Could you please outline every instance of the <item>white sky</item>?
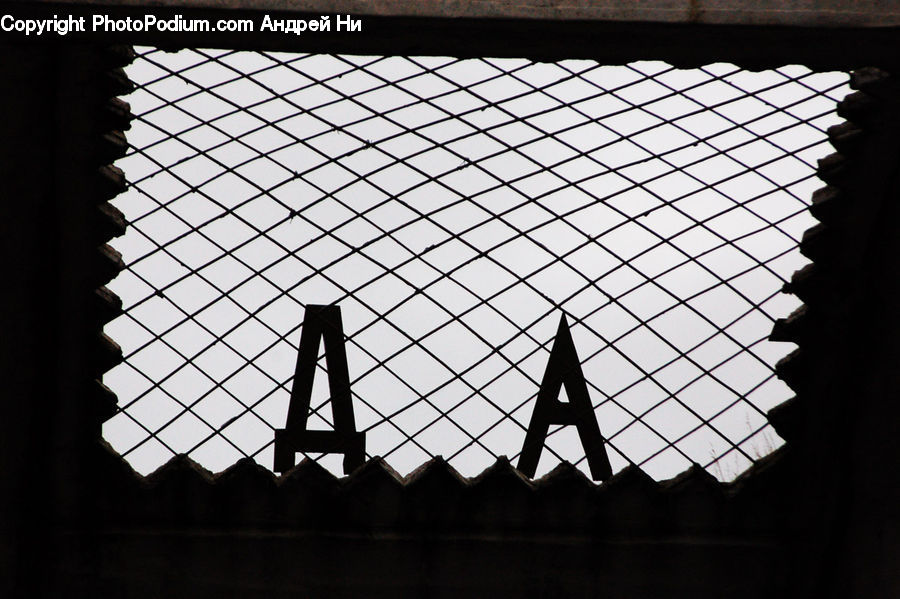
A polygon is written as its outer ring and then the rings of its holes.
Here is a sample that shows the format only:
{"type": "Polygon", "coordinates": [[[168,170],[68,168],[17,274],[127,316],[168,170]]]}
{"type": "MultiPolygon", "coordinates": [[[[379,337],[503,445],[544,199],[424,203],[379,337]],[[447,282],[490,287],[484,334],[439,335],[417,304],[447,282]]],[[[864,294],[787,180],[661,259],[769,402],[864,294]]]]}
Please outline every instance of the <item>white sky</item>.
{"type": "MultiPolygon", "coordinates": [[[[104,436],[141,473],[151,472],[178,451],[218,472],[246,454],[271,468],[273,430],[284,425],[305,304],[338,302],[342,309],[357,428],[367,431],[367,454],[380,455],[403,474],[439,453],[465,475],[475,475],[503,454],[517,460],[561,310],[567,314],[614,471],[635,462],[656,478],[670,478],[695,460],[726,481],[782,443],[762,414],[791,395],[770,368],[793,347],[765,341],[774,318],[786,316],[799,302],[778,292],[784,280],[805,263],[795,243],[813,221],[804,210],[815,187],[814,161],[828,153],[824,130],[837,121],[834,105],[847,91],[845,73],[813,73],[799,65],[754,74],[723,63],[686,71],[656,61],[609,67],[582,60],[545,64],[523,60],[328,56],[188,50],[172,54],[146,49],[127,74],[142,87],[126,98],[138,118],[127,138],[138,150],[119,162],[133,187],[114,201],[133,225],[113,244],[131,267],[110,284],[128,311],[105,329],[122,346],[127,360],[103,377],[124,410],[104,425],[104,436]]],[[[587,468],[576,433],[570,427],[550,433],[537,475],[566,459],[587,468]]],[[[311,428],[330,427],[326,378],[321,370],[315,384],[311,428]]],[[[321,462],[340,474],[340,456],[325,456],[321,462]]]]}

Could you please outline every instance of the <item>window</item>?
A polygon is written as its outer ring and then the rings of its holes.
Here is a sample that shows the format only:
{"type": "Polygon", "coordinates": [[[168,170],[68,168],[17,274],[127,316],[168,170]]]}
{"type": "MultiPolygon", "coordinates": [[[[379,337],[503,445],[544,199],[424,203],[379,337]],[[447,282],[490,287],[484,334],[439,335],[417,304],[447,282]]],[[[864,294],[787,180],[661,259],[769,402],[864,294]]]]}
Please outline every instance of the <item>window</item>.
{"type": "MultiPolygon", "coordinates": [[[[519,59],[357,56],[141,48],[128,74],[139,87],[128,99],[137,118],[128,136],[131,150],[121,162],[131,188],[113,202],[130,221],[128,233],[114,242],[128,266],[110,286],[124,301],[125,313],[104,330],[124,348],[125,360],[103,379],[119,398],[119,413],[104,425],[104,437],[142,474],[182,452],[215,471],[246,455],[271,468],[274,430],[284,426],[305,305],[338,303],[342,312],[357,429],[367,431],[367,455],[381,455],[401,474],[440,454],[464,475],[475,475],[501,455],[517,458],[561,314],[566,314],[614,471],[634,462],[656,478],[668,478],[695,462],[726,481],[781,444],[764,413],[791,396],[772,368],[791,348],[766,341],[773,321],[800,305],[780,287],[805,261],[796,248],[800,236],[813,222],[806,210],[815,187],[814,161],[828,153],[824,129],[838,121],[834,105],[848,91],[845,73],[817,73],[796,65],[754,73],[723,63],[682,71],[658,61],[609,66],[586,60],[540,63],[519,59]]],[[[566,460],[587,468],[573,427],[557,427],[548,436],[537,475],[566,460]]],[[[331,427],[327,381],[321,374],[315,380],[310,429],[331,427]]],[[[312,455],[335,472],[341,472],[339,455],[312,455]]]]}

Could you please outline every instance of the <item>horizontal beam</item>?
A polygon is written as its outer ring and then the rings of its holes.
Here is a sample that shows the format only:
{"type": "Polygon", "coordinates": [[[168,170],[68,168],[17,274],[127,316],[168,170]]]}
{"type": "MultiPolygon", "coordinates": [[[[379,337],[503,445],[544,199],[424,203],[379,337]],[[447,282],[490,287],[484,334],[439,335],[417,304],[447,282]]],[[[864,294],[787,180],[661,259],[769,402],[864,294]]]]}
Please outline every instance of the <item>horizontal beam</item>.
{"type": "MultiPolygon", "coordinates": [[[[569,59],[591,59],[612,65],[644,60],[661,60],[683,69],[718,62],[732,63],[752,71],[800,63],[816,70],[851,70],[872,65],[892,73],[900,68],[900,25],[889,27],[816,27],[726,24],[710,25],[694,22],[622,22],[611,20],[578,20],[526,18],[369,15],[357,11],[349,14],[362,22],[360,32],[336,31],[337,16],[345,13],[330,13],[331,30],[298,34],[263,30],[264,19],[319,19],[322,13],[315,2],[303,3],[306,12],[227,8],[233,0],[191,0],[176,9],[171,0],[156,0],[152,6],[138,6],[136,0],[5,1],[2,12],[18,18],[85,17],[88,23],[99,14],[115,19],[142,19],[150,13],[160,19],[178,17],[186,19],[245,19],[253,22],[253,32],[102,32],[70,33],[64,37],[44,35],[41,39],[0,32],[0,38],[42,43],[82,41],[156,46],[174,50],[187,47],[219,48],[369,55],[428,55],[464,57],[519,57],[542,61],[569,59]],[[189,8],[212,2],[221,8],[189,8]]],[[[297,6],[301,3],[283,0],[257,0],[249,6],[297,6]]],[[[337,9],[350,4],[330,1],[327,7],[337,9]]],[[[372,2],[371,12],[383,3],[372,2]]],[[[890,22],[889,9],[883,22],[890,22]]]]}
{"type": "MultiPolygon", "coordinates": [[[[890,0],[633,0],[548,0],[542,1],[504,0],[152,0],[56,0],[65,3],[108,7],[112,6],[214,9],[250,9],[264,11],[285,11],[324,14],[352,14],[356,16],[370,16],[521,19],[562,21],[571,20],[660,23],[681,23],[747,25],[775,25],[809,27],[860,27],[873,28],[900,26],[900,5],[890,0]]],[[[45,4],[47,0],[31,0],[45,4]]]]}

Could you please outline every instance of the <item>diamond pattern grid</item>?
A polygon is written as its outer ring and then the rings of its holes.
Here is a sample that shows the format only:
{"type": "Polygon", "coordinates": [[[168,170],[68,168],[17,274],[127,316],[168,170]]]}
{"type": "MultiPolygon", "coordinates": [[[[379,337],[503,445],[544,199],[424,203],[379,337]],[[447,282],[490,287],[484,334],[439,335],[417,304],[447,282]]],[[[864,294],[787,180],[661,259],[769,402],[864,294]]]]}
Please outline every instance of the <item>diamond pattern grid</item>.
{"type": "MultiPolygon", "coordinates": [[[[284,427],[305,304],[337,303],[342,307],[357,427],[367,432],[367,451],[405,473],[440,454],[464,474],[473,476],[502,454],[517,459],[561,312],[567,314],[614,471],[635,463],[657,478],[672,476],[696,461],[722,480],[731,479],[782,443],[766,421],[765,411],[789,397],[789,390],[774,377],[773,364],[790,349],[766,340],[773,321],[796,307],[796,300],[779,292],[784,280],[803,263],[797,239],[812,222],[806,211],[815,180],[814,161],[827,152],[824,130],[836,121],[835,104],[848,91],[846,73],[816,73],[795,65],[755,74],[724,63],[686,71],[653,61],[611,67],[584,60],[538,63],[527,60],[346,56],[142,48],[128,73],[138,87],[128,99],[137,117],[128,137],[131,150],[118,164],[127,174],[130,189],[114,201],[130,222],[127,234],[114,242],[129,266],[109,287],[123,298],[125,313],[105,329],[122,346],[126,360],[103,377],[119,398],[119,412],[104,427],[104,436],[139,472],[148,473],[179,452],[216,471],[245,456],[272,467],[274,429],[284,427]]],[[[587,469],[577,433],[559,426],[548,435],[538,475],[565,459],[587,469]]],[[[332,426],[324,365],[320,362],[310,428],[332,426]]],[[[337,473],[341,470],[337,456],[310,455],[337,473]]]]}

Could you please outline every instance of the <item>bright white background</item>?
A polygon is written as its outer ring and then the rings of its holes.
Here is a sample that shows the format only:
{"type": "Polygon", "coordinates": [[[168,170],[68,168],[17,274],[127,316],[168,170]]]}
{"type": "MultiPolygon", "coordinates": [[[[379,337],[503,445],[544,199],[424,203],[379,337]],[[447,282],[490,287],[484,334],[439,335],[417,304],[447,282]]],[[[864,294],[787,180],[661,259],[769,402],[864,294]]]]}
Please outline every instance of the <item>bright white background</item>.
{"type": "MultiPolygon", "coordinates": [[[[104,425],[104,436],[140,473],[148,473],[179,452],[217,472],[246,454],[271,468],[273,429],[284,427],[304,305],[337,302],[342,310],[357,427],[367,431],[367,454],[382,456],[404,474],[441,454],[464,475],[476,475],[499,455],[518,456],[560,314],[566,312],[614,471],[635,462],[656,478],[668,478],[696,462],[726,481],[781,444],[763,413],[791,395],[771,369],[793,347],[765,341],[773,322],[799,305],[778,290],[804,261],[796,242],[813,221],[804,210],[815,187],[814,161],[830,152],[823,131],[836,121],[835,104],[847,91],[845,73],[813,73],[798,65],[754,74],[723,63],[686,71],[656,61],[609,67],[582,60],[543,65],[524,60],[329,56],[186,50],[171,54],[146,48],[127,74],[141,87],[127,98],[138,117],[127,137],[134,150],[120,162],[132,187],[114,202],[132,224],[114,244],[129,266],[109,287],[122,297],[127,312],[105,328],[122,347],[127,360],[104,376],[123,410],[104,425]]],[[[577,434],[570,427],[550,433],[537,475],[566,459],[586,468],[577,434]]],[[[328,429],[331,421],[325,372],[319,370],[309,427],[328,429]]],[[[340,456],[324,456],[321,462],[340,474],[340,456]]]]}

